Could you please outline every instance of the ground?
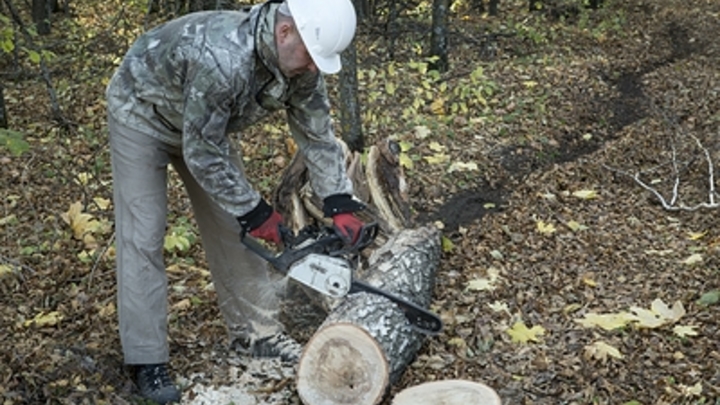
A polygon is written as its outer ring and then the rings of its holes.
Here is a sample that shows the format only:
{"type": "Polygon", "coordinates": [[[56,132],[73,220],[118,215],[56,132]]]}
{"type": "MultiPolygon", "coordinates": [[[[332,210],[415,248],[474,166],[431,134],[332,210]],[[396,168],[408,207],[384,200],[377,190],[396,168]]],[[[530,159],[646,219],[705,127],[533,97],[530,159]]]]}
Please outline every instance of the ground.
{"type": "MultiPolygon", "coordinates": [[[[714,192],[720,128],[720,47],[715,39],[720,29],[720,4],[714,0],[607,1],[601,10],[572,9],[527,14],[525,2],[501,2],[502,18],[459,17],[451,42],[453,70],[428,87],[412,61],[414,48],[397,46],[394,64],[387,59],[388,43],[372,32],[362,32],[361,79],[368,142],[392,136],[402,143],[411,162],[406,168],[415,223],[441,226],[446,239],[432,306],[445,320],[444,333],[427,339],[417,357],[389,393],[431,380],[458,378],[480,381],[494,388],[506,404],[720,404],[720,306],[713,294],[720,290],[718,218],[714,192]],[[589,315],[638,311],[659,299],[670,307],[680,301],[685,313],[653,329],[638,321],[610,330],[580,324],[589,315]],[[541,334],[510,335],[521,324],[541,334]],[[688,210],[672,209],[702,203],[714,206],[688,210]]],[[[31,76],[3,75],[11,128],[24,133],[30,149],[19,155],[0,149],[2,196],[0,255],[0,396],[5,404],[126,404],[138,401],[127,371],[123,367],[116,330],[112,254],[111,209],[104,204],[111,194],[103,117],[102,80],[91,81],[93,77],[107,78],[126,44],[120,35],[136,29],[132,20],[82,20],[102,29],[77,49],[69,43],[53,43],[56,54],[94,52],[95,57],[72,61],[77,68],[54,66],[53,76],[68,124],[53,123],[44,81],[31,76]],[[71,229],[62,217],[76,200],[81,202],[80,218],[99,221],[91,229],[71,229]]],[[[184,196],[173,177],[170,233],[179,244],[168,249],[172,367],[178,375],[208,384],[228,384],[234,367],[247,368],[245,361],[227,353],[225,335],[184,196]]],[[[274,175],[291,159],[281,132],[266,126],[244,135],[244,147],[251,172],[263,192],[271,193],[274,175]]],[[[282,377],[254,392],[260,400],[290,387],[287,403],[297,403],[290,380],[282,377]]],[[[400,27],[407,42],[424,38],[410,17],[400,27]]],[[[73,16],[81,20],[103,8],[91,3],[73,16]]],[[[297,338],[306,339],[311,331],[295,331],[297,338]]],[[[0,66],[12,71],[9,59],[0,66]]]]}

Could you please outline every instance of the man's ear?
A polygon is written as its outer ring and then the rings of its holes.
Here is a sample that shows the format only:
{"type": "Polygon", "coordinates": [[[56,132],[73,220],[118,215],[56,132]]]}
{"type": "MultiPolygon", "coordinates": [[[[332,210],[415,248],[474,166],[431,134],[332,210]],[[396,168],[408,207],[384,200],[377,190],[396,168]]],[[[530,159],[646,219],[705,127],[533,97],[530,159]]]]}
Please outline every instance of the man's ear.
{"type": "Polygon", "coordinates": [[[280,43],[285,43],[293,32],[291,24],[287,22],[283,21],[278,24],[276,31],[276,40],[280,43]]]}

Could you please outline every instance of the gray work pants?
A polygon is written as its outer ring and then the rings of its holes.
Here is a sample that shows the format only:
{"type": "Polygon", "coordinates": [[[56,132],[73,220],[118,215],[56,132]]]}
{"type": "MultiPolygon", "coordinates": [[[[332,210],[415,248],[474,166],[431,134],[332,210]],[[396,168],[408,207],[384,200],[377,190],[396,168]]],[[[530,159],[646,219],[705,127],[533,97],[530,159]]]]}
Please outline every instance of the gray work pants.
{"type": "Polygon", "coordinates": [[[235,339],[252,340],[282,331],[282,325],[277,321],[283,281],[269,273],[265,262],[242,245],[239,240],[240,227],[238,221],[215,204],[189,172],[179,149],[147,135],[140,130],[128,127],[109,116],[110,145],[112,164],[116,239],[119,330],[125,364],[166,363],[169,359],[167,332],[167,280],[163,258],[163,249],[167,218],[167,167],[170,162],[179,174],[189,195],[212,277],[220,310],[228,327],[231,341],[235,339]]]}

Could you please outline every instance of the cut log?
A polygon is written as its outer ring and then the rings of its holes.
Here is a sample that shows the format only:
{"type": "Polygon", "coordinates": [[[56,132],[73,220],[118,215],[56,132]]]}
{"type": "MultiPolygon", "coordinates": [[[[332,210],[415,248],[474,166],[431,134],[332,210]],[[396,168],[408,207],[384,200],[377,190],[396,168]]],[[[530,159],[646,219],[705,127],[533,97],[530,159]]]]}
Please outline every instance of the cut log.
{"type": "Polygon", "coordinates": [[[425,383],[405,389],[396,395],[390,405],[497,405],[501,405],[501,400],[495,390],[481,383],[463,380],[445,380],[425,383]]]}
{"type": "MultiPolygon", "coordinates": [[[[422,343],[424,336],[411,328],[403,312],[392,302],[381,296],[365,293],[356,293],[341,299],[306,345],[298,365],[297,388],[301,400],[307,405],[326,405],[342,403],[363,404],[378,404],[414,358],[422,343]]],[[[370,284],[427,308],[430,302],[440,255],[440,244],[439,231],[432,226],[413,229],[403,229],[371,254],[367,265],[355,275],[370,284]]]]}

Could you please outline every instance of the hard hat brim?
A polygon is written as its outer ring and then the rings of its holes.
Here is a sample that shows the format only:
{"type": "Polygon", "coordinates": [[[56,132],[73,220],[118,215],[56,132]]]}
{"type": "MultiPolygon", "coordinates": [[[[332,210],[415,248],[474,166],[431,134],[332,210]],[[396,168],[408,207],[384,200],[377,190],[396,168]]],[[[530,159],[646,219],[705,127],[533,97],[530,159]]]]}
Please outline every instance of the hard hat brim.
{"type": "Polygon", "coordinates": [[[318,70],[325,74],[335,74],[339,72],[342,67],[341,62],[341,58],[339,54],[334,55],[330,57],[326,57],[315,54],[311,51],[307,50],[311,57],[318,70]]]}

